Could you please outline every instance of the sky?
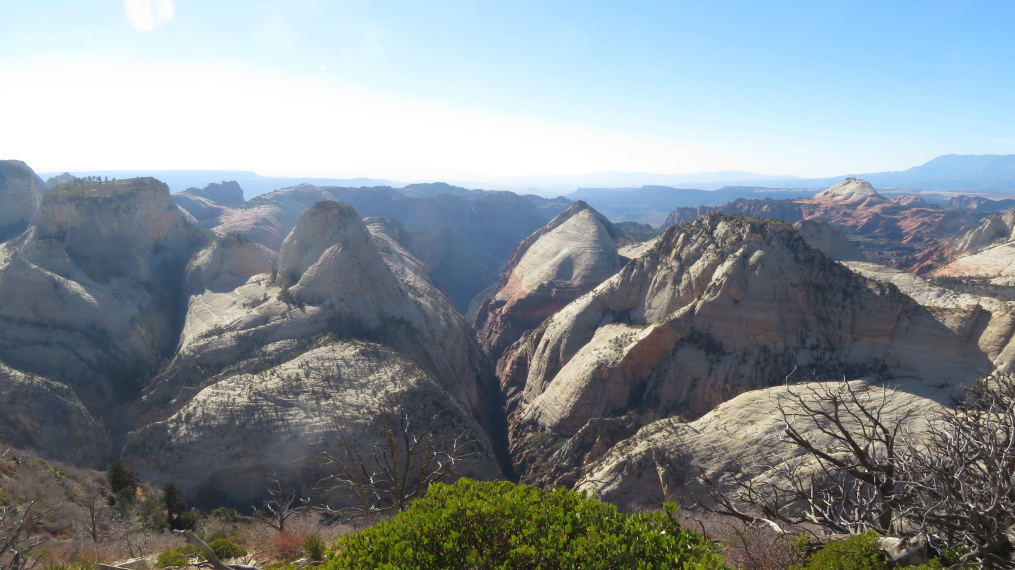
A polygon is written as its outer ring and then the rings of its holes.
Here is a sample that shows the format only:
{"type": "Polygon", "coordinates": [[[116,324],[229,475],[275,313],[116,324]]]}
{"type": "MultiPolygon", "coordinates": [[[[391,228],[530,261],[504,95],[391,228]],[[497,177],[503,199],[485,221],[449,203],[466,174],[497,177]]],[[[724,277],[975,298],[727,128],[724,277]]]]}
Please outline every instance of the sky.
{"type": "Polygon", "coordinates": [[[733,170],[812,177],[906,169],[943,154],[1015,154],[1015,42],[1011,41],[1015,2],[998,1],[630,1],[152,0],[0,0],[0,103],[6,113],[0,128],[0,158],[23,159],[38,172],[114,169],[231,169],[286,176],[370,176],[390,179],[578,174],[606,172],[684,173],[733,170]]]}

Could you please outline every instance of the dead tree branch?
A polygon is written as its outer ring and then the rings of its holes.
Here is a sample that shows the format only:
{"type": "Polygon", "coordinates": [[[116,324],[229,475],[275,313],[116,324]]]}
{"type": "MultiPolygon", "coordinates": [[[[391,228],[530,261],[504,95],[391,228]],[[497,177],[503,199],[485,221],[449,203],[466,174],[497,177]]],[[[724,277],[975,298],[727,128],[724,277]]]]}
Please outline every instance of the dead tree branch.
{"type": "Polygon", "coordinates": [[[0,507],[0,570],[25,570],[33,568],[41,553],[37,548],[47,541],[45,536],[35,535],[35,528],[48,516],[59,509],[62,505],[58,505],[42,510],[37,510],[34,501],[24,506],[16,506],[0,507]]]}
{"type": "Polygon", "coordinates": [[[355,504],[335,510],[325,506],[328,513],[354,517],[371,516],[405,510],[413,500],[421,496],[431,484],[450,476],[462,461],[479,453],[474,448],[476,441],[461,433],[451,436],[439,431],[439,417],[435,415],[424,415],[421,410],[409,412],[397,409],[389,409],[374,419],[369,430],[374,442],[366,449],[359,449],[338,424],[334,424],[335,433],[328,438],[337,445],[337,452],[321,452],[313,458],[333,472],[319,482],[320,486],[329,490],[345,490],[354,496],[355,504]]]}

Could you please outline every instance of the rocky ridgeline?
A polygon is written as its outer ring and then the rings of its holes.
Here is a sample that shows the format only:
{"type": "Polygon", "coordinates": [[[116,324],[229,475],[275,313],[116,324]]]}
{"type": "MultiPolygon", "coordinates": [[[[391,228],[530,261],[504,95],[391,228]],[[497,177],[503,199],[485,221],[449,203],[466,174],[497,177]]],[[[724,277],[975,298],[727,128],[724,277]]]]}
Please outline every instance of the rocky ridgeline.
{"type": "Polygon", "coordinates": [[[989,217],[977,227],[925,253],[922,257],[924,262],[923,273],[933,277],[973,278],[985,281],[991,285],[1009,288],[1015,285],[1015,258],[1012,254],[1015,246],[1015,208],[989,217]]]}
{"type": "Polygon", "coordinates": [[[767,219],[776,219],[794,223],[801,221],[820,221],[829,223],[848,235],[861,238],[865,255],[881,263],[908,270],[919,271],[927,265],[928,256],[935,257],[935,251],[953,237],[979,225],[979,216],[970,211],[944,209],[927,203],[917,196],[902,196],[892,201],[883,197],[865,180],[848,178],[838,184],[811,197],[780,200],[768,199],[761,200],[739,199],[721,206],[677,209],[668,216],[662,227],[683,223],[705,214],[715,212],[744,215],[767,219]]]}
{"type": "Polygon", "coordinates": [[[297,460],[322,449],[336,429],[348,430],[364,446],[372,444],[364,428],[382,410],[419,409],[442,418],[438,429],[476,439],[479,455],[464,471],[480,478],[501,477],[506,445],[495,376],[468,324],[428,278],[428,269],[382,232],[372,233],[353,208],[329,199],[306,208],[276,252],[238,234],[215,235],[201,230],[172,200],[165,185],[151,178],[108,182],[70,181],[45,193],[23,232],[2,245],[0,260],[0,360],[0,437],[58,458],[99,465],[119,455],[156,483],[175,479],[192,499],[245,504],[263,494],[266,476],[278,476],[290,485],[310,485],[315,466],[297,460]]]}
{"type": "MultiPolygon", "coordinates": [[[[263,495],[266,477],[275,476],[305,497],[323,471],[304,457],[333,445],[327,437],[340,429],[360,449],[376,443],[368,426],[385,410],[420,410],[440,418],[438,431],[475,439],[478,456],[460,472],[482,478],[501,477],[515,468],[525,481],[585,487],[621,504],[646,504],[685,496],[696,473],[721,474],[761,463],[763,444],[779,432],[768,413],[787,380],[888,379],[903,391],[899,406],[928,411],[982,371],[1013,369],[1015,313],[1006,301],[946,293],[921,279],[872,264],[825,217],[846,233],[932,236],[960,223],[913,212],[939,212],[916,199],[885,200],[862,181],[850,179],[807,201],[762,201],[736,209],[797,216],[796,224],[716,213],[674,226],[652,241],[646,228],[613,224],[585,203],[575,203],[547,224],[541,216],[562,204],[434,184],[406,189],[292,187],[244,202],[237,186],[225,183],[172,196],[154,178],[100,183],[72,180],[43,193],[36,176],[21,163],[3,163],[0,196],[29,206],[11,219],[12,236],[0,246],[0,438],[70,461],[99,464],[118,456],[155,484],[174,479],[197,504],[247,506],[263,495]],[[477,303],[475,332],[461,314],[476,292],[493,284],[477,303]]],[[[1011,240],[1008,214],[990,221],[952,246],[978,252],[1011,240]]]]}
{"type": "Polygon", "coordinates": [[[387,236],[372,234],[352,207],[332,201],[318,203],[304,213],[282,245],[274,270],[268,252],[245,237],[232,235],[219,238],[194,258],[187,270],[189,301],[179,348],[166,370],[150,385],[138,412],[147,425],[129,436],[123,457],[152,482],[171,480],[209,500],[228,489],[228,503],[248,501],[262,493],[266,476],[277,476],[309,493],[311,484],[321,477],[317,466],[302,459],[325,448],[337,425],[363,447],[373,444],[365,427],[378,412],[390,406],[422,407],[447,419],[445,429],[463,431],[478,441],[481,453],[468,472],[482,478],[500,477],[496,446],[503,446],[503,425],[497,422],[496,381],[466,322],[426,278],[425,269],[387,236]]]}
{"type": "Polygon", "coordinates": [[[786,223],[712,214],[685,225],[669,228],[654,248],[526,334],[506,351],[498,368],[504,388],[515,395],[509,419],[513,455],[528,479],[548,483],[574,483],[583,466],[619,445],[642,425],[667,417],[697,417],[742,393],[783,383],[790,374],[821,379],[848,377],[916,377],[929,384],[969,382],[1007,357],[1005,335],[1012,331],[1011,314],[987,314],[980,306],[927,309],[890,284],[864,278],[810,247],[797,231],[786,223]]]}
{"type": "Polygon", "coordinates": [[[208,199],[211,194],[208,189],[177,194],[174,198],[184,208],[194,208],[192,212],[200,225],[220,233],[240,233],[276,253],[302,213],[319,201],[337,201],[351,205],[362,217],[386,219],[387,233],[405,249],[427,266],[432,280],[462,313],[466,313],[473,298],[496,281],[498,273],[520,241],[543,226],[571,202],[565,199],[549,200],[534,196],[519,196],[510,192],[468,190],[441,183],[412,185],[400,190],[384,187],[359,188],[323,187],[304,184],[258,196],[241,205],[215,204],[208,199]]]}

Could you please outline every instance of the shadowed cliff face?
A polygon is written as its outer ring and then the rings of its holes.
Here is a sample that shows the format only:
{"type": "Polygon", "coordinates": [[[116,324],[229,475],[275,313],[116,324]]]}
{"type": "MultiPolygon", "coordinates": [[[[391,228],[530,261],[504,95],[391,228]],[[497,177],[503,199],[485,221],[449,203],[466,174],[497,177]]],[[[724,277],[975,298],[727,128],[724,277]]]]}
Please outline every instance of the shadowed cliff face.
{"type": "Polygon", "coordinates": [[[43,450],[48,457],[81,465],[103,465],[108,459],[112,450],[108,436],[99,424],[84,406],[72,389],[61,383],[15,370],[0,363],[0,439],[16,447],[43,450]]]}
{"type": "Polygon", "coordinates": [[[0,242],[6,241],[20,234],[27,228],[37,212],[41,199],[47,188],[45,183],[22,161],[10,160],[0,160],[0,202],[3,206],[0,210],[0,242]]]}
{"type": "MultiPolygon", "coordinates": [[[[503,389],[514,398],[509,403],[512,443],[516,458],[526,453],[526,442],[536,432],[566,439],[595,440],[588,428],[603,418],[636,417],[625,429],[628,436],[643,422],[679,414],[698,416],[742,392],[783,383],[790,373],[836,378],[867,375],[916,376],[927,382],[968,382],[980,371],[991,369],[999,348],[978,345],[990,318],[978,307],[933,310],[921,306],[893,286],[866,279],[812,249],[794,228],[786,223],[713,215],[667,230],[654,249],[629,263],[617,274],[561,310],[509,348],[497,367],[503,389]]],[[[627,437],[621,429],[613,442],[627,437]]]]}
{"type": "Polygon", "coordinates": [[[48,192],[42,200],[35,222],[23,236],[2,246],[0,264],[0,359],[13,366],[70,385],[92,413],[103,414],[137,393],[138,380],[173,350],[180,323],[179,289],[185,264],[204,239],[171,202],[166,185],[150,178],[129,181],[63,184],[48,192]]]}
{"type": "Polygon", "coordinates": [[[276,274],[271,274],[270,252],[237,234],[220,238],[196,256],[187,269],[189,304],[180,344],[172,364],[153,382],[137,412],[144,427],[129,436],[123,457],[153,481],[175,480],[189,495],[212,501],[215,496],[239,504],[262,495],[266,476],[275,474],[291,484],[308,486],[321,475],[317,467],[300,459],[327,446],[326,435],[338,428],[354,435],[363,446],[372,444],[363,428],[388,401],[409,410],[422,406],[446,419],[443,430],[466,433],[479,441],[480,457],[463,472],[481,478],[499,477],[506,443],[495,378],[468,325],[426,277],[426,269],[383,233],[372,234],[351,206],[332,201],[317,203],[303,214],[280,248],[276,274]]]}

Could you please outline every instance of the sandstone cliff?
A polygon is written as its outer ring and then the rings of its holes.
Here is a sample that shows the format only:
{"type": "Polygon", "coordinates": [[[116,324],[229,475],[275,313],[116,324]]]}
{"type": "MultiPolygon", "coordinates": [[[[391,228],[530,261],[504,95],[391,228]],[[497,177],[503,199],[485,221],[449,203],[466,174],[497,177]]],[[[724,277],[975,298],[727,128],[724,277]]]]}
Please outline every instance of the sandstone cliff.
{"type": "Polygon", "coordinates": [[[479,341],[491,359],[497,360],[506,347],[517,340],[524,332],[537,326],[550,315],[617,272],[624,265],[617,246],[633,242],[604,217],[584,202],[578,201],[543,228],[522,241],[512,256],[494,293],[483,302],[477,313],[475,324],[479,341]]]}
{"type": "Polygon", "coordinates": [[[828,257],[836,261],[866,261],[867,257],[843,234],[837,230],[830,224],[813,220],[802,220],[795,223],[794,226],[808,244],[812,247],[820,251],[828,257]]]}
{"type": "Polygon", "coordinates": [[[238,183],[234,181],[228,182],[224,181],[220,184],[214,183],[209,184],[204,188],[189,188],[185,191],[172,194],[172,199],[178,206],[192,215],[199,224],[207,229],[218,226],[221,222],[221,218],[228,208],[241,207],[244,203],[243,192],[238,183]]]}
{"type": "Polygon", "coordinates": [[[315,465],[294,461],[327,444],[326,435],[339,428],[371,443],[361,431],[388,398],[407,409],[422,406],[450,421],[443,429],[465,431],[478,441],[482,454],[467,472],[480,477],[501,476],[497,453],[504,449],[504,426],[498,419],[496,380],[468,325],[426,277],[426,268],[383,233],[372,234],[351,206],[332,201],[316,203],[302,216],[281,246],[276,267],[269,252],[243,236],[226,235],[198,254],[187,268],[188,310],[176,357],[146,392],[144,403],[137,412],[145,427],[130,435],[123,457],[154,481],[175,480],[192,497],[228,491],[237,494],[229,501],[246,501],[263,493],[265,475],[276,474],[293,484],[310,484],[320,475],[315,465]],[[181,465],[178,457],[191,458],[181,465]]]}
{"type": "Polygon", "coordinates": [[[509,402],[512,448],[523,468],[548,440],[561,455],[544,463],[544,469],[530,467],[527,477],[549,483],[570,481],[566,472],[596,458],[634,433],[638,427],[658,418],[701,415],[739,394],[782,383],[793,372],[809,377],[912,376],[929,383],[971,381],[979,371],[992,369],[992,361],[1006,346],[1003,333],[980,343],[984,324],[994,318],[980,307],[926,308],[899,292],[895,286],[862,277],[814,250],[789,224],[713,214],[686,225],[668,228],[654,249],[628,264],[617,274],[559,311],[508,349],[498,367],[503,388],[515,398],[509,402]]]}
{"type": "Polygon", "coordinates": [[[927,267],[929,275],[937,277],[971,277],[984,278],[993,284],[1007,287],[1015,285],[1015,208],[1002,214],[992,216],[983,221],[981,225],[954,239],[933,252],[928,252],[927,267]]]}
{"type": "MultiPolygon", "coordinates": [[[[721,404],[701,418],[688,422],[673,418],[658,420],[643,427],[633,436],[586,467],[576,487],[593,493],[602,499],[628,509],[656,508],[663,501],[689,504],[696,500],[707,500],[708,495],[698,477],[705,475],[725,491],[731,491],[735,480],[754,484],[760,491],[773,482],[785,483],[785,466],[790,465],[804,473],[817,467],[813,459],[785,441],[783,424],[777,409],[778,403],[798,393],[811,405],[817,404],[811,391],[836,386],[838,382],[780,386],[747,392],[721,404]]],[[[889,385],[886,417],[901,417],[908,413],[914,420],[910,425],[911,432],[918,435],[949,396],[951,391],[930,387],[915,379],[902,379],[889,385]]],[[[881,386],[862,381],[850,381],[852,389],[861,396],[879,401],[883,394],[881,386]]],[[[809,433],[818,447],[831,448],[831,439],[824,434],[809,433]]]]}
{"type": "Polygon", "coordinates": [[[70,385],[93,414],[103,414],[136,392],[139,380],[174,349],[179,326],[179,286],[187,260],[204,238],[197,229],[188,223],[170,199],[167,187],[153,178],[101,183],[69,183],[50,190],[43,198],[34,224],[20,237],[2,246],[0,260],[0,359],[16,367],[70,385]]]}
{"type": "Polygon", "coordinates": [[[359,214],[368,217],[382,217],[396,220],[399,229],[390,233],[401,246],[428,266],[433,282],[448,296],[461,313],[465,313],[474,297],[496,281],[496,277],[516,246],[523,238],[539,228],[569,203],[566,199],[549,200],[535,196],[519,196],[510,192],[467,190],[440,183],[412,186],[403,191],[385,187],[366,188],[320,187],[307,184],[275,191],[255,198],[239,207],[212,210],[195,198],[195,215],[203,225],[221,233],[240,233],[276,252],[300,215],[318,201],[335,200],[352,205],[359,214]]]}

